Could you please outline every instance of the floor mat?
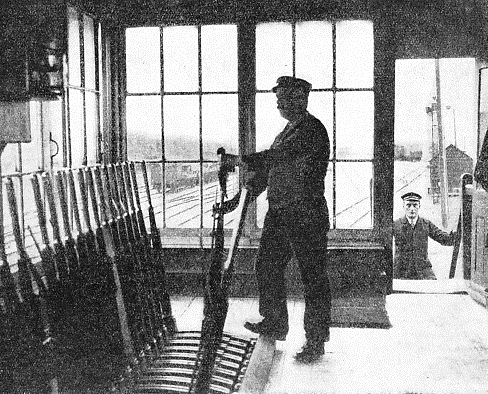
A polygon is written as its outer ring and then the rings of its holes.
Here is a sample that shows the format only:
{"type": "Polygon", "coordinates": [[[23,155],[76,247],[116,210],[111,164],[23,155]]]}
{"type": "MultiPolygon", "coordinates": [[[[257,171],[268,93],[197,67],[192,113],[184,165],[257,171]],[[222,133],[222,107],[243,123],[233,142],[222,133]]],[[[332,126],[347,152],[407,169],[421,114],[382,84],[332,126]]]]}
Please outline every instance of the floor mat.
{"type": "Polygon", "coordinates": [[[467,294],[466,286],[463,279],[452,279],[430,280],[415,280],[393,279],[393,293],[409,293],[432,294],[467,294]]]}
{"type": "Polygon", "coordinates": [[[332,300],[331,322],[331,326],[336,327],[350,327],[373,328],[390,328],[391,325],[386,308],[386,297],[383,295],[368,295],[362,296],[356,295],[348,297],[340,297],[332,300]]]}

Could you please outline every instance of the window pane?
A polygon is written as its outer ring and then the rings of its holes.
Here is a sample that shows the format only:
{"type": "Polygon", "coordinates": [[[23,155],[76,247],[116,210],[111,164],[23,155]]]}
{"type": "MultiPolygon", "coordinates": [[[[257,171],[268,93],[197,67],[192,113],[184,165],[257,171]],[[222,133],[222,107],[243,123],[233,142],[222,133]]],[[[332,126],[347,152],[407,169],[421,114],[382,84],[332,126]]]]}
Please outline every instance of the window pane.
{"type": "MultiPolygon", "coordinates": [[[[217,175],[218,173],[218,163],[206,163],[202,166],[204,171],[203,176],[203,228],[212,228],[213,224],[212,208],[216,200],[216,196],[219,196],[219,184],[217,175]]],[[[236,172],[229,174],[228,180],[227,184],[228,184],[227,194],[230,199],[235,195],[235,191],[239,186],[237,177],[237,184],[235,181],[235,176],[236,172]]],[[[231,213],[225,215],[225,224],[229,222],[231,213]]]]}
{"type": "Polygon", "coordinates": [[[199,228],[201,215],[200,210],[199,167],[199,163],[172,163],[167,165],[166,170],[167,184],[170,192],[166,195],[166,211],[165,215],[167,228],[199,228]]]}
{"type": "Polygon", "coordinates": [[[81,73],[80,50],[80,29],[77,11],[74,8],[68,7],[68,62],[69,72],[68,76],[69,84],[72,85],[81,86],[81,73]]]}
{"type": "MultiPolygon", "coordinates": [[[[162,215],[159,213],[162,209],[160,194],[155,186],[151,186],[153,182],[152,178],[153,174],[158,174],[154,177],[158,177],[161,172],[161,163],[146,163],[146,169],[147,169],[149,185],[152,190],[151,194],[152,200],[152,204],[157,214],[157,224],[160,228],[162,225],[162,215]]],[[[134,167],[137,181],[138,193],[140,198],[141,208],[144,213],[148,213],[148,202],[142,169],[142,167],[139,163],[135,163],[134,167]]],[[[145,226],[148,232],[150,229],[149,215],[144,214],[145,226]]]]}
{"type": "Polygon", "coordinates": [[[329,163],[326,176],[324,181],[325,189],[324,195],[326,199],[328,209],[329,213],[329,219],[331,228],[333,228],[334,224],[333,217],[333,164],[334,163],[330,162],[329,163]]]}
{"type": "Polygon", "coordinates": [[[260,151],[264,149],[268,149],[276,137],[284,128],[287,122],[281,117],[277,108],[275,93],[258,93],[256,96],[256,151],[260,151]]]}
{"type": "Polygon", "coordinates": [[[85,73],[85,87],[89,89],[95,89],[96,85],[95,68],[95,48],[94,23],[93,19],[85,15],[84,16],[84,51],[85,73]]]}
{"type": "Polygon", "coordinates": [[[98,112],[98,94],[90,92],[86,92],[86,123],[87,145],[87,164],[91,165],[96,163],[97,154],[99,141],[98,136],[99,123],[98,112]]]}
{"type": "Polygon", "coordinates": [[[266,190],[257,198],[256,203],[256,223],[258,228],[262,228],[264,223],[264,219],[267,211],[268,211],[267,191],[266,190]]]}
{"type": "Polygon", "coordinates": [[[288,23],[267,23],[263,24],[258,24],[256,28],[256,85],[258,90],[270,90],[276,83],[277,78],[282,75],[292,75],[293,71],[292,40],[292,26],[288,23]]]}
{"type": "Polygon", "coordinates": [[[160,58],[160,29],[157,27],[139,27],[137,28],[130,28],[126,29],[126,59],[127,81],[127,91],[132,93],[139,92],[160,92],[160,71],[161,67],[160,58]]]}
{"type": "MultiPolygon", "coordinates": [[[[172,193],[173,194],[180,192],[183,188],[183,187],[180,181],[181,165],[180,163],[166,163],[165,167],[165,171],[166,191],[167,198],[170,198],[172,193]]],[[[162,180],[159,180],[159,184],[158,187],[162,189],[161,184],[162,180]]]]}
{"type": "MultiPolygon", "coordinates": [[[[154,214],[157,227],[162,227],[163,223],[163,195],[161,191],[162,167],[161,163],[146,163],[146,167],[149,187],[151,195],[151,202],[154,209],[154,214]]],[[[144,180],[140,166],[136,165],[137,179],[141,201],[141,205],[143,212],[148,212],[149,205],[144,180]]],[[[146,228],[149,232],[150,226],[149,217],[145,217],[146,228]]]]}
{"type": "Polygon", "coordinates": [[[337,23],[337,83],[337,87],[344,88],[373,88],[373,77],[374,55],[373,24],[369,21],[343,21],[337,23]]]}
{"type": "Polygon", "coordinates": [[[31,142],[20,144],[22,152],[22,172],[31,172],[36,171],[42,167],[42,154],[43,149],[42,134],[43,130],[42,118],[43,114],[41,101],[33,100],[30,103],[30,116],[31,138],[31,142]]]}
{"type": "Polygon", "coordinates": [[[29,256],[30,256],[34,263],[39,255],[39,253],[35,245],[27,227],[30,226],[38,243],[41,238],[39,231],[39,224],[37,212],[31,180],[31,176],[22,176],[23,186],[23,213],[21,210],[21,202],[19,198],[17,202],[19,213],[24,222],[24,232],[25,247],[29,256]]]}
{"type": "Polygon", "coordinates": [[[22,172],[33,172],[38,170],[41,168],[42,144],[40,137],[40,129],[36,130],[32,130],[32,139],[30,143],[21,143],[22,157],[22,172]]]}
{"type": "Polygon", "coordinates": [[[127,151],[129,160],[146,160],[161,159],[162,155],[161,136],[161,100],[160,96],[127,96],[126,101],[127,143],[127,151]]]}
{"type": "MultiPolygon", "coordinates": [[[[10,265],[16,267],[13,269],[14,273],[17,269],[17,263],[19,257],[14,238],[12,228],[12,216],[10,213],[6,184],[2,181],[3,193],[3,204],[4,213],[3,211],[5,248],[8,256],[8,260],[10,265]]],[[[12,181],[15,193],[19,216],[19,220],[22,220],[23,216],[23,212],[21,210],[20,187],[21,189],[20,177],[12,177],[12,181]]]]}
{"type": "Polygon", "coordinates": [[[203,160],[217,160],[216,150],[220,147],[224,147],[227,153],[238,154],[238,102],[237,94],[227,94],[223,95],[206,95],[202,97],[203,143],[203,160]]]}
{"type": "Polygon", "coordinates": [[[371,213],[372,195],[372,162],[363,162],[361,163],[336,163],[336,219],[337,228],[360,228],[364,229],[372,227],[372,217],[371,213]]]}
{"type": "Polygon", "coordinates": [[[308,112],[312,114],[322,122],[326,128],[328,132],[330,142],[332,145],[333,129],[333,96],[332,92],[311,92],[309,96],[308,108],[308,112]]]}
{"type": "Polygon", "coordinates": [[[224,26],[203,26],[201,30],[202,40],[202,87],[203,91],[237,91],[237,27],[233,25],[226,25],[224,26]]]}
{"type": "Polygon", "coordinates": [[[45,115],[43,119],[45,133],[49,133],[44,137],[46,142],[52,139],[48,145],[50,149],[46,149],[46,162],[47,164],[52,156],[52,165],[54,169],[63,167],[63,157],[65,156],[63,150],[63,120],[62,122],[63,112],[62,108],[64,104],[62,100],[51,101],[43,102],[44,112],[45,115]]]}
{"type": "Polygon", "coordinates": [[[165,156],[166,160],[199,160],[200,156],[199,141],[199,98],[196,96],[164,96],[164,134],[165,156]]]}
{"type": "Polygon", "coordinates": [[[2,169],[2,175],[10,174],[15,172],[18,170],[19,156],[18,152],[19,148],[19,144],[15,143],[10,143],[12,144],[7,144],[1,156],[2,169]]]}
{"type": "Polygon", "coordinates": [[[105,44],[105,40],[102,40],[102,27],[100,23],[98,25],[98,88],[100,92],[99,105],[98,110],[99,108],[99,114],[100,134],[104,136],[104,106],[103,104],[105,100],[104,99],[106,96],[104,88],[104,80],[103,82],[104,74],[104,65],[103,63],[104,49],[103,45],[105,44]]]}
{"type": "Polygon", "coordinates": [[[328,22],[315,21],[317,22],[302,22],[296,24],[296,75],[301,78],[305,79],[311,83],[313,89],[322,88],[330,88],[332,84],[333,58],[332,53],[332,24],[328,22]]]}
{"type": "MultiPolygon", "coordinates": [[[[217,163],[213,163],[204,167],[204,176],[212,180],[208,183],[204,183],[204,199],[203,222],[205,228],[212,228],[213,222],[212,207],[216,200],[220,198],[220,189],[217,177],[218,165],[217,163]]],[[[239,168],[236,166],[236,171],[229,173],[227,181],[227,195],[229,199],[233,198],[240,191],[239,182],[239,168]]],[[[224,227],[227,228],[231,228],[234,226],[237,215],[237,210],[225,214],[224,227]]]]}
{"type": "Polygon", "coordinates": [[[69,132],[70,138],[71,158],[72,159],[71,164],[74,168],[83,165],[84,153],[84,132],[83,109],[83,93],[76,89],[69,89],[69,132]]]}
{"type": "Polygon", "coordinates": [[[193,92],[198,91],[199,82],[198,77],[198,28],[195,26],[179,26],[175,27],[167,27],[163,29],[163,51],[164,91],[177,92],[175,91],[186,92],[193,92]]]}
{"type": "Polygon", "coordinates": [[[336,154],[338,159],[372,159],[373,155],[374,110],[373,92],[338,92],[337,97],[337,150],[336,154]]]}

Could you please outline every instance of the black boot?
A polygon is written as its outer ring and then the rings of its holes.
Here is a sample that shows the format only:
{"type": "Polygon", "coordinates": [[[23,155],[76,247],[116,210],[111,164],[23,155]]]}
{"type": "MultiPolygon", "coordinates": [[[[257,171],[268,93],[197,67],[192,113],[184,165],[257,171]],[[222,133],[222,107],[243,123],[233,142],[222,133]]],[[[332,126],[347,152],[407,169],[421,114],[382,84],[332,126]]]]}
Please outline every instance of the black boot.
{"type": "Polygon", "coordinates": [[[286,328],[284,329],[277,328],[276,325],[268,324],[263,320],[263,321],[256,323],[246,322],[244,325],[245,328],[254,333],[262,335],[268,336],[272,339],[280,341],[285,341],[288,330],[286,328]]]}
{"type": "Polygon", "coordinates": [[[295,359],[297,362],[306,364],[315,362],[319,360],[324,354],[324,341],[317,341],[307,340],[301,351],[295,355],[295,359]]]}

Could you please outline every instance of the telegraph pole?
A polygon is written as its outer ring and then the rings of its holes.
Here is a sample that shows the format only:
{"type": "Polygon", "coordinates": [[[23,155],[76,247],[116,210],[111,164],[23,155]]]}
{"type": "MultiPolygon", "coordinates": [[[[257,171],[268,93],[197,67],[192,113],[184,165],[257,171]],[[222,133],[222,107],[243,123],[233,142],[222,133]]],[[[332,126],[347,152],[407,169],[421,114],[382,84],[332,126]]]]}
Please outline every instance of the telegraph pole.
{"type": "Polygon", "coordinates": [[[446,153],[444,146],[444,142],[442,122],[442,109],[441,100],[440,77],[439,59],[435,58],[436,85],[437,116],[438,140],[438,162],[440,185],[440,196],[441,208],[442,224],[444,228],[447,228],[448,204],[447,176],[446,153]]]}
{"type": "Polygon", "coordinates": [[[457,143],[456,126],[455,108],[456,107],[448,105],[447,104],[446,109],[448,109],[448,110],[452,108],[453,124],[454,143],[454,146],[457,147],[457,143]]]}

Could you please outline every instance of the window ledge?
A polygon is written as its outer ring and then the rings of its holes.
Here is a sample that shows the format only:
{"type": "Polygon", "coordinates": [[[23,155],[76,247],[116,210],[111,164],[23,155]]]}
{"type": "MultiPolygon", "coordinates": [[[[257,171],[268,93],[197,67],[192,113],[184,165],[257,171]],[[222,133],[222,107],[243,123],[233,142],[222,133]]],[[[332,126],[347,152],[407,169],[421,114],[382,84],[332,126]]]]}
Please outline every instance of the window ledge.
{"type": "MultiPolygon", "coordinates": [[[[212,248],[212,239],[208,236],[200,237],[188,236],[186,237],[162,237],[162,244],[164,248],[212,248]]],[[[369,240],[347,239],[333,239],[332,237],[329,241],[328,249],[333,250],[350,249],[365,250],[363,249],[374,250],[383,250],[384,246],[379,242],[369,240]]],[[[258,248],[260,239],[252,237],[241,237],[239,244],[239,248],[247,248],[251,249],[258,248]]],[[[230,241],[230,237],[226,237],[225,242],[225,247],[229,247],[230,241]]]]}

